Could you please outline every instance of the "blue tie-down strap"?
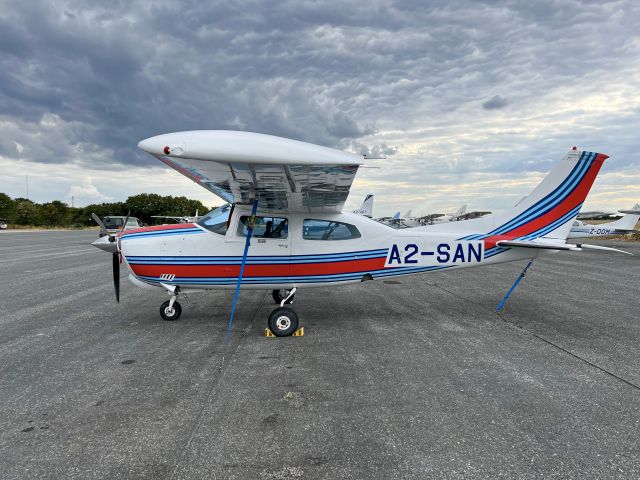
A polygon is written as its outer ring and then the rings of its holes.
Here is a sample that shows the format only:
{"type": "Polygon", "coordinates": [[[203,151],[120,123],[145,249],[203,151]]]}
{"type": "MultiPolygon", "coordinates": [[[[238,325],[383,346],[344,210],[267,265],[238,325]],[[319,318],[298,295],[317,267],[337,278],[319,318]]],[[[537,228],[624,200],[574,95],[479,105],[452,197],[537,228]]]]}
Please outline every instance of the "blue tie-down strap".
{"type": "Polygon", "coordinates": [[[255,216],[257,211],[258,201],[254,200],[252,207],[251,216],[247,223],[247,228],[246,239],[238,278],[232,305],[232,310],[225,338],[225,342],[228,340],[231,330],[235,313],[244,271],[249,248],[255,222],[255,216]]]}
{"type": "Polygon", "coordinates": [[[510,296],[515,289],[523,278],[525,277],[526,273],[529,268],[533,263],[533,259],[531,259],[525,267],[518,278],[516,280],[507,293],[496,309],[497,314],[502,310],[510,296]]]}

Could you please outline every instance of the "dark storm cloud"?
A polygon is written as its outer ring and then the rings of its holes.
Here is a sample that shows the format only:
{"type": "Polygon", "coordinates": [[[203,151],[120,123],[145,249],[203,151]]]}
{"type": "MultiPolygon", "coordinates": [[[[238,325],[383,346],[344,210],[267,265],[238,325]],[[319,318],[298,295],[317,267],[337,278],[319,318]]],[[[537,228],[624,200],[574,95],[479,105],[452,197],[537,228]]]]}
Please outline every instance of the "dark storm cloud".
{"type": "Polygon", "coordinates": [[[508,100],[501,96],[497,95],[482,103],[483,109],[488,110],[494,110],[503,108],[508,105],[508,100]]]}
{"type": "Polygon", "coordinates": [[[274,134],[370,154],[400,157],[402,144],[408,153],[388,165],[398,169],[406,168],[413,182],[424,182],[424,165],[407,161],[407,155],[429,162],[429,172],[505,171],[534,168],[513,158],[512,152],[540,159],[556,158],[568,145],[586,139],[618,143],[621,153],[634,151],[638,141],[628,132],[638,117],[638,112],[608,113],[607,124],[591,117],[587,101],[580,119],[559,117],[553,128],[537,127],[549,122],[544,116],[578,95],[599,95],[618,81],[623,92],[637,73],[638,44],[636,35],[638,8],[634,2],[580,2],[575,0],[487,2],[455,0],[450,2],[372,1],[195,2],[122,2],[54,1],[7,2],[0,11],[0,117],[2,132],[0,155],[48,163],[69,162],[92,166],[153,162],[136,149],[138,140],[164,132],[194,129],[240,129],[274,134]],[[478,99],[487,99],[479,110],[478,99]]]}

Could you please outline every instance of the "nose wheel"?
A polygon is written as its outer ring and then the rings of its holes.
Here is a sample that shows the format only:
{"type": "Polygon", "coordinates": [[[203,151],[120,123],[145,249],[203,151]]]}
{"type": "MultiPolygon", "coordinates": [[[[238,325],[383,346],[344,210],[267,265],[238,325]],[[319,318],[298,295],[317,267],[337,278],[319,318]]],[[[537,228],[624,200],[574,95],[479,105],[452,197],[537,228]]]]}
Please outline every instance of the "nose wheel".
{"type": "Polygon", "coordinates": [[[182,312],[181,305],[173,298],[162,303],[160,309],[160,314],[163,319],[167,321],[173,321],[178,320],[182,312]]]}

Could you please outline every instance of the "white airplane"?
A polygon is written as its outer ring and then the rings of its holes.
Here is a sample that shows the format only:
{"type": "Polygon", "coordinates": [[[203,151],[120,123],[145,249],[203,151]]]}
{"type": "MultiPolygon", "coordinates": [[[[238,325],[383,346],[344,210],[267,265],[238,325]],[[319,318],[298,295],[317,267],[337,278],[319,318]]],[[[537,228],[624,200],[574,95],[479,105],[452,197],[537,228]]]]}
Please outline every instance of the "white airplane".
{"type": "Polygon", "coordinates": [[[580,220],[586,219],[593,220],[604,220],[611,219],[619,217],[618,212],[594,211],[581,211],[578,215],[577,219],[580,220]]]}
{"type": "Polygon", "coordinates": [[[419,219],[411,216],[412,211],[408,210],[403,217],[400,215],[400,211],[396,212],[392,217],[382,217],[375,220],[379,222],[397,229],[400,228],[408,228],[412,227],[421,226],[419,219]]]}
{"type": "Polygon", "coordinates": [[[182,310],[177,300],[181,295],[214,289],[235,289],[227,333],[231,331],[240,288],[270,290],[278,306],[269,314],[268,327],[277,336],[291,335],[298,329],[298,315],[289,305],[298,289],[345,284],[531,259],[560,251],[580,251],[585,248],[620,251],[613,248],[565,243],[570,228],[607,155],[577,150],[570,151],[520,205],[505,212],[467,221],[396,230],[361,215],[341,212],[350,188],[363,158],[346,152],[278,137],[238,131],[192,131],[160,135],[139,142],[140,148],[231,204],[208,213],[196,223],[156,226],[126,231],[92,242],[95,246],[113,253],[112,260],[116,298],[119,298],[119,268],[121,260],[131,272],[130,279],[136,285],[164,290],[171,296],[159,309],[164,320],[178,320],[182,310]]]}
{"type": "Polygon", "coordinates": [[[399,228],[401,219],[400,212],[398,211],[391,217],[381,217],[374,220],[378,222],[395,228],[399,228]]]}
{"type": "Polygon", "coordinates": [[[456,212],[442,215],[443,214],[434,214],[438,216],[433,217],[432,223],[438,223],[449,222],[457,220],[461,216],[465,214],[467,207],[466,203],[460,207],[456,212]]]}
{"type": "Polygon", "coordinates": [[[620,210],[619,212],[625,214],[620,219],[612,222],[597,224],[588,224],[578,220],[575,220],[567,238],[578,238],[595,237],[611,235],[619,235],[633,233],[640,233],[635,228],[640,218],[640,204],[636,203],[630,210],[620,210]]]}
{"type": "Polygon", "coordinates": [[[422,223],[420,222],[420,218],[419,218],[412,216],[412,210],[408,210],[405,214],[400,220],[400,224],[405,227],[410,228],[415,227],[422,226],[422,223]]]}
{"type": "Polygon", "coordinates": [[[353,213],[365,216],[365,217],[372,218],[372,214],[374,194],[368,194],[360,207],[352,212],[353,213]]]}
{"type": "Polygon", "coordinates": [[[200,218],[198,210],[196,208],[195,216],[167,216],[157,215],[151,216],[151,218],[166,219],[170,219],[175,220],[179,223],[191,223],[196,222],[200,218]]]}

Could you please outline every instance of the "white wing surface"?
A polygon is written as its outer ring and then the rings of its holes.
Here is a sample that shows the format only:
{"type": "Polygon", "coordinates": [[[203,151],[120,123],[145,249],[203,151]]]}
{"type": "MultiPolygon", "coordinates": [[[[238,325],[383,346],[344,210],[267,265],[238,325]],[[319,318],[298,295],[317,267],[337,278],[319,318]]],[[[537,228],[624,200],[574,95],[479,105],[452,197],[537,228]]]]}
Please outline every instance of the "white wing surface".
{"type": "Polygon", "coordinates": [[[212,130],[179,132],[156,136],[139,142],[139,147],[226,201],[230,203],[249,204],[257,198],[260,210],[299,212],[330,212],[341,211],[348,196],[351,185],[363,158],[359,156],[329,148],[279,137],[249,132],[212,130]]]}

